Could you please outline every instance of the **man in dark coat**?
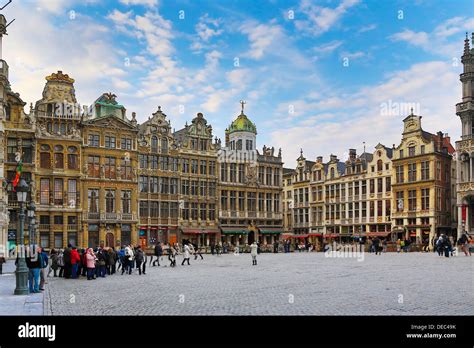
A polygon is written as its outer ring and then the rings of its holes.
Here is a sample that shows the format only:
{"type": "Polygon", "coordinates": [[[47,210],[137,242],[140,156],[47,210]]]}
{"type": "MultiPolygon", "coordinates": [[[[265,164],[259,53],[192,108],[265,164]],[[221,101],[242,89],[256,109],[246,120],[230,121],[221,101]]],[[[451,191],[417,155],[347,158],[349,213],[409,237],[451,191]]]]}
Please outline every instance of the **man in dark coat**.
{"type": "Polygon", "coordinates": [[[153,254],[150,259],[150,264],[152,263],[153,266],[156,266],[156,263],[159,267],[160,265],[159,261],[163,253],[163,250],[160,242],[157,242],[157,243],[154,249],[154,254],[156,258],[157,259],[152,262],[153,258],[153,254]]]}
{"type": "Polygon", "coordinates": [[[68,244],[68,246],[64,251],[63,255],[64,265],[64,277],[67,279],[71,278],[72,272],[71,253],[72,249],[72,244],[68,244]]]}

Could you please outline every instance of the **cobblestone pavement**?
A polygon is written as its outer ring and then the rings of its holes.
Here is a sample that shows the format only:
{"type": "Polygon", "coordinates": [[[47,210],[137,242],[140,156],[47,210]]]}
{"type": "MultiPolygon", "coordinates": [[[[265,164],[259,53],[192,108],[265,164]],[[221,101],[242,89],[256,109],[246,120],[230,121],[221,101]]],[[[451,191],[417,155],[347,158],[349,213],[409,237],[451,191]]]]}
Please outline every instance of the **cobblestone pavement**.
{"type": "Polygon", "coordinates": [[[449,258],[439,257],[433,253],[385,254],[380,256],[366,253],[361,263],[354,258],[328,258],[322,253],[293,253],[289,254],[262,254],[258,256],[258,266],[252,266],[250,254],[213,256],[205,255],[203,261],[191,259],[191,266],[180,266],[181,256],[176,267],[149,267],[146,275],[116,275],[89,281],[84,279],[74,280],[51,278],[45,296],[45,314],[60,315],[221,315],[473,315],[474,286],[473,273],[474,257],[460,256],[449,258]]]}
{"type": "Polygon", "coordinates": [[[3,265],[3,273],[0,277],[0,315],[26,315],[30,316],[35,315],[43,315],[43,300],[44,296],[43,293],[24,295],[14,295],[16,284],[15,269],[14,260],[8,260],[6,264],[3,265]]]}

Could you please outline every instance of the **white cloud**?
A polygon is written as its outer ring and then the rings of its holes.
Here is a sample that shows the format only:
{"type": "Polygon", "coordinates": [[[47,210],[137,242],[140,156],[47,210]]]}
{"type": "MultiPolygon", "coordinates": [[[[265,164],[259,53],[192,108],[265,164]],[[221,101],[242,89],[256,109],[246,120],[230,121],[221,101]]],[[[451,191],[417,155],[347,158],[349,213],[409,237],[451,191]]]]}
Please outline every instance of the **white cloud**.
{"type": "Polygon", "coordinates": [[[304,100],[292,101],[298,114],[296,119],[288,119],[288,103],[281,103],[279,107],[280,116],[278,129],[271,133],[271,141],[275,146],[284,148],[283,154],[286,165],[293,166],[299,154],[298,149],[303,146],[307,159],[312,159],[321,154],[327,159],[330,153],[342,155],[349,148],[358,148],[360,153],[363,140],[367,145],[367,149],[372,151],[374,146],[380,142],[390,147],[394,144],[399,144],[403,127],[402,120],[407,114],[388,116],[382,114],[381,104],[390,101],[394,103],[419,103],[422,117],[422,127],[427,131],[434,133],[440,130],[449,133],[453,142],[458,139],[460,126],[454,106],[459,100],[460,83],[458,69],[454,69],[451,64],[439,61],[432,61],[413,65],[407,69],[388,74],[383,81],[376,85],[363,87],[354,93],[330,90],[311,95],[319,99],[310,101],[304,100]]]}
{"type": "Polygon", "coordinates": [[[309,34],[317,36],[322,34],[328,31],[337,24],[348,10],[360,2],[360,0],[342,0],[336,8],[324,7],[316,5],[314,1],[310,0],[301,0],[299,7],[300,11],[305,14],[306,18],[305,20],[295,20],[295,25],[297,29],[309,34]]]}
{"type": "Polygon", "coordinates": [[[313,48],[313,51],[316,53],[321,55],[328,54],[332,53],[332,52],[343,44],[343,42],[339,40],[333,40],[333,41],[323,44],[313,48]]]}
{"type": "Polygon", "coordinates": [[[394,41],[404,41],[416,46],[424,47],[424,48],[428,47],[429,43],[429,37],[428,33],[424,32],[415,32],[411,30],[405,29],[404,31],[396,33],[390,36],[390,38],[394,41]]]}
{"type": "Polygon", "coordinates": [[[446,56],[451,57],[456,52],[460,52],[463,46],[459,44],[457,40],[454,43],[447,40],[456,34],[461,35],[462,32],[470,31],[474,31],[474,18],[460,17],[453,17],[436,26],[433,31],[429,32],[422,31],[416,32],[409,29],[405,29],[389,36],[392,41],[400,41],[405,42],[416,47],[419,47],[428,52],[437,54],[441,56],[446,56]]]}
{"type": "Polygon", "coordinates": [[[362,33],[366,32],[371,31],[377,28],[377,25],[375,24],[371,24],[366,26],[361,27],[358,31],[358,33],[362,33]]]}
{"type": "Polygon", "coordinates": [[[254,21],[248,21],[242,25],[240,29],[242,33],[246,34],[250,43],[250,47],[245,56],[258,60],[262,58],[267,52],[269,50],[276,45],[285,43],[285,36],[281,26],[274,24],[260,24],[254,21]]]}
{"type": "Polygon", "coordinates": [[[120,4],[121,3],[128,6],[139,5],[141,5],[149,7],[154,7],[158,6],[158,0],[120,0],[120,4]]]}

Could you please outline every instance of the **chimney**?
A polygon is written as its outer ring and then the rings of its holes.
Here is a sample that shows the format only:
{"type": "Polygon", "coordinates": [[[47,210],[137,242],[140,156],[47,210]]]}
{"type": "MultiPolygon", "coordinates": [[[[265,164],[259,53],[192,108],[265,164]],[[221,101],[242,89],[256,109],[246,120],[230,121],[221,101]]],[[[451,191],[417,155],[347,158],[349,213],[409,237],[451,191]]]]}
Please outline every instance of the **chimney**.
{"type": "Polygon", "coordinates": [[[322,156],[318,156],[317,159],[317,163],[322,163],[323,159],[323,157],[322,156]]]}
{"type": "Polygon", "coordinates": [[[349,157],[351,160],[355,160],[356,158],[356,149],[349,149],[349,157]]]}
{"type": "Polygon", "coordinates": [[[330,156],[330,160],[331,162],[336,161],[337,161],[337,155],[335,155],[331,154],[330,156]]]}

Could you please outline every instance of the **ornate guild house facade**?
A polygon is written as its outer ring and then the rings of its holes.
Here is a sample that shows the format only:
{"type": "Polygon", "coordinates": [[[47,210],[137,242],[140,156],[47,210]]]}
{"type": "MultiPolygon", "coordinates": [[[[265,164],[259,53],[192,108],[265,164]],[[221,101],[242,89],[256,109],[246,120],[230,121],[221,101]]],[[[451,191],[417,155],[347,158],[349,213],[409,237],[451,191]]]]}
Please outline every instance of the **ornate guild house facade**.
{"type": "Polygon", "coordinates": [[[457,229],[459,238],[464,230],[472,235],[474,232],[474,32],[472,35],[472,49],[470,46],[468,37],[466,36],[463,55],[461,59],[463,66],[463,71],[460,76],[460,80],[462,84],[462,101],[456,105],[456,114],[460,117],[462,128],[462,133],[461,140],[456,142],[457,162],[457,191],[458,223],[457,229]]]}
{"type": "Polygon", "coordinates": [[[223,242],[236,246],[250,244],[255,240],[259,241],[262,245],[270,244],[279,239],[283,229],[283,217],[281,205],[282,193],[283,193],[282,184],[283,165],[280,150],[277,156],[274,149],[264,146],[261,155],[256,148],[256,138],[257,132],[255,124],[244,114],[244,101],[242,105],[241,113],[226,130],[225,147],[221,148],[219,154],[219,192],[220,202],[219,219],[223,242]]]}

